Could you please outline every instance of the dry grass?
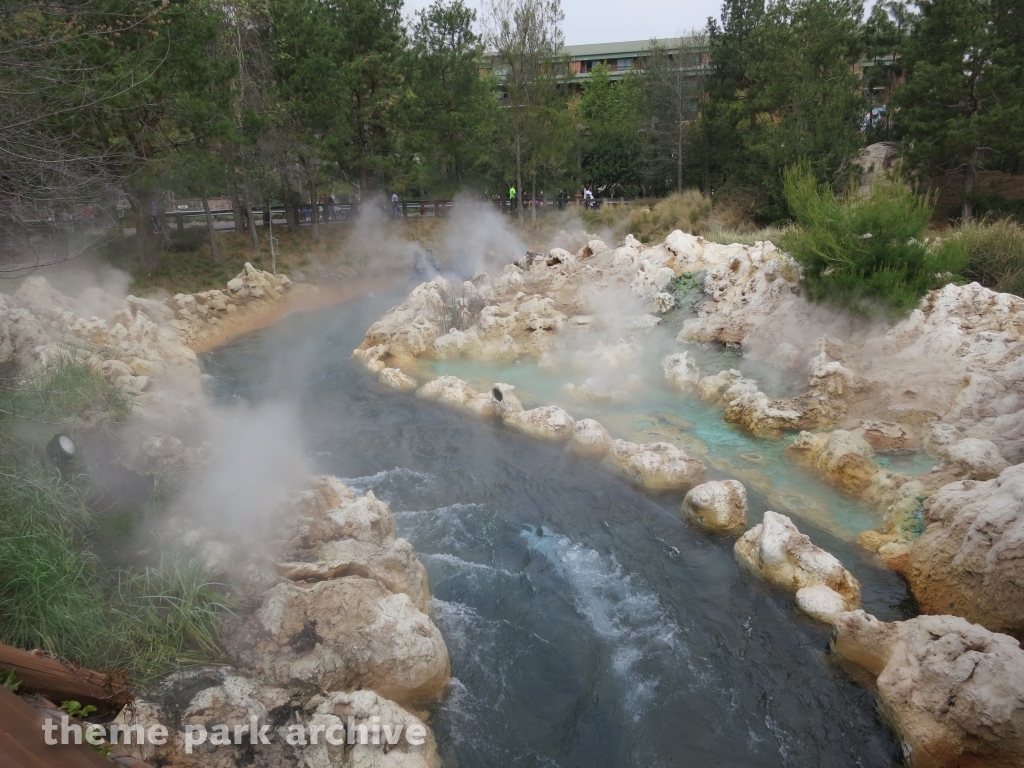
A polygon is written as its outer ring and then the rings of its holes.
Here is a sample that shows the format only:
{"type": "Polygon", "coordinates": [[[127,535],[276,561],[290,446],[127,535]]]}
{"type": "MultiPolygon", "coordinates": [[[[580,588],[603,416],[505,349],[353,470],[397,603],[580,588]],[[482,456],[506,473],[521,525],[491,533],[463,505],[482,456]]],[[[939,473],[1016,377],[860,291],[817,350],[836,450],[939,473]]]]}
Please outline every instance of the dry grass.
{"type": "Polygon", "coordinates": [[[968,255],[968,264],[963,273],[967,279],[977,281],[995,290],[1024,296],[1024,227],[1008,218],[998,220],[977,222],[963,226],[956,232],[955,237],[963,243],[968,255]]]}

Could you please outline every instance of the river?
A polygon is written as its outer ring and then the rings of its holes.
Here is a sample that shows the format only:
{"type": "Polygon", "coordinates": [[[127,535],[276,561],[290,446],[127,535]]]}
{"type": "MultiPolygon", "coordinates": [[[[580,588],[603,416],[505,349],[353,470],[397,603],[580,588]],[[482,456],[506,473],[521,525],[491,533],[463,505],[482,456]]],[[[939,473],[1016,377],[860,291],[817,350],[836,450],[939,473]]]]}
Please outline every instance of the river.
{"type": "MultiPolygon", "coordinates": [[[[828,652],[828,629],[797,612],[792,597],[741,572],[732,554],[733,539],[700,532],[678,517],[679,496],[651,496],[552,445],[537,443],[490,422],[480,421],[384,388],[349,356],[371,322],[403,297],[405,290],[360,297],[339,305],[297,315],[200,356],[210,393],[220,402],[290,400],[298,406],[311,469],[340,476],[356,491],[371,490],[391,505],[400,535],[411,542],[430,575],[431,612],[449,647],[453,677],[448,696],[430,718],[446,768],[565,767],[758,766],[888,766],[897,762],[898,747],[876,714],[873,699],[828,652]]],[[[914,615],[914,606],[900,577],[874,565],[844,537],[799,519],[800,530],[841,559],[862,583],[864,608],[885,621],[914,615]]],[[[768,504],[763,494],[750,494],[750,519],[758,520],[768,504]]],[[[800,472],[779,463],[774,473],[800,472]]]]}

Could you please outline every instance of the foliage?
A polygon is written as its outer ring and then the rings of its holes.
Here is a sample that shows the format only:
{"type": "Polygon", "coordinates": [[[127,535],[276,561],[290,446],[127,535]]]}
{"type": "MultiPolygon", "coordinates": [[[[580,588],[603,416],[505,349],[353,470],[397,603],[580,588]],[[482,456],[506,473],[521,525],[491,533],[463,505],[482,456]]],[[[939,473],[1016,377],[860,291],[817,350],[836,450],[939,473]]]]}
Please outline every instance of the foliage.
{"type": "Polygon", "coordinates": [[[894,93],[898,127],[905,138],[910,161],[918,167],[963,170],[963,219],[970,219],[973,214],[971,198],[977,170],[985,155],[1019,151],[1024,135],[1024,24],[1017,0],[920,0],[918,14],[904,52],[908,81],[894,93]]]}
{"type": "Polygon", "coordinates": [[[218,631],[223,616],[230,607],[200,564],[185,553],[165,558],[154,568],[136,572],[105,570],[90,546],[96,524],[81,477],[55,471],[42,457],[41,447],[23,427],[35,425],[51,436],[54,423],[73,424],[84,408],[103,407],[119,402],[120,394],[86,366],[64,359],[35,378],[26,379],[6,370],[0,395],[5,413],[0,414],[0,518],[4,526],[0,541],[0,641],[26,649],[37,648],[97,669],[125,669],[134,682],[144,682],[179,665],[209,660],[219,656],[218,631]]]}
{"type": "Polygon", "coordinates": [[[829,186],[818,184],[808,164],[802,162],[786,172],[785,193],[798,225],[787,232],[781,244],[803,266],[803,281],[810,299],[840,304],[862,314],[880,311],[903,315],[915,306],[927,291],[958,279],[967,259],[963,245],[952,239],[930,245],[921,239],[932,215],[933,203],[928,197],[919,196],[897,179],[877,180],[866,197],[857,197],[852,192],[844,199],[839,199],[829,186]]]}
{"type": "Polygon", "coordinates": [[[0,671],[0,686],[12,692],[16,692],[20,686],[15,669],[9,669],[5,671],[0,671]]]}
{"type": "Polygon", "coordinates": [[[1008,218],[989,221],[974,222],[964,225],[956,234],[956,238],[966,250],[968,262],[963,272],[966,279],[977,281],[994,290],[1015,294],[1024,297],[1024,227],[1008,218]]]}
{"type": "Polygon", "coordinates": [[[594,67],[584,87],[577,111],[587,133],[582,155],[583,184],[601,188],[606,196],[635,195],[642,190],[646,167],[644,145],[639,136],[642,94],[639,79],[630,76],[616,83],[611,82],[607,65],[602,64],[594,67]]]}

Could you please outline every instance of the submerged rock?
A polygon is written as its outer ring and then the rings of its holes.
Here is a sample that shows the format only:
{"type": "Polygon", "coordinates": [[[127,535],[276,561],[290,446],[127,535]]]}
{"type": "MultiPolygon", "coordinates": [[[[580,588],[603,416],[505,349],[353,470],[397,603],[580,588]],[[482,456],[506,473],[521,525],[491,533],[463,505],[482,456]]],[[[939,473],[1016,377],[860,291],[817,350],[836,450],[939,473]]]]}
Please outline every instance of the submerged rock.
{"type": "Polygon", "coordinates": [[[674,445],[666,442],[647,444],[638,444],[623,440],[615,440],[612,444],[610,452],[606,460],[618,471],[636,484],[652,490],[686,490],[706,481],[706,468],[703,462],[690,457],[674,445]]]}
{"type": "Polygon", "coordinates": [[[1002,768],[1022,768],[1024,761],[1024,652],[1016,640],[990,631],[954,616],[922,616],[902,622],[885,623],[859,610],[839,615],[834,622],[832,649],[877,675],[877,695],[881,710],[898,732],[908,764],[914,768],[962,768],[966,766],[998,766],[1002,768]]]}
{"type": "Polygon", "coordinates": [[[1022,464],[1004,470],[997,478],[982,482],[966,480],[945,485],[925,503],[923,511],[925,530],[912,544],[906,575],[914,594],[924,612],[956,614],[996,631],[1024,638],[1024,483],[1024,468],[1022,464]]]}
{"type": "Polygon", "coordinates": [[[721,481],[710,481],[694,487],[686,495],[682,503],[682,512],[685,517],[703,527],[718,531],[732,531],[746,526],[747,497],[745,488],[741,482],[731,479],[721,481]]]}
{"type": "Polygon", "coordinates": [[[833,555],[814,545],[806,535],[800,533],[789,517],[766,510],[762,523],[748,530],[735,544],[734,551],[739,561],[756,575],[793,593],[810,586],[824,585],[841,595],[848,609],[856,606],[860,599],[860,584],[833,555]]]}

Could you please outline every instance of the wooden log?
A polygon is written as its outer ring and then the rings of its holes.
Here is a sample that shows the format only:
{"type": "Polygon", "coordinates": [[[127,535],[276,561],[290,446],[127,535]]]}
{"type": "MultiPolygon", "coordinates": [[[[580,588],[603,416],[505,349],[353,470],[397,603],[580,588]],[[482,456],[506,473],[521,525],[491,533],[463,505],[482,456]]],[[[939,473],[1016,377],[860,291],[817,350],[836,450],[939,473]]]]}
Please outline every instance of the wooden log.
{"type": "Polygon", "coordinates": [[[91,704],[101,711],[118,711],[131,700],[132,696],[123,675],[102,673],[80,667],[34,652],[28,652],[0,643],[0,670],[13,669],[24,690],[39,693],[59,704],[73,699],[84,705],[91,704]]]}

